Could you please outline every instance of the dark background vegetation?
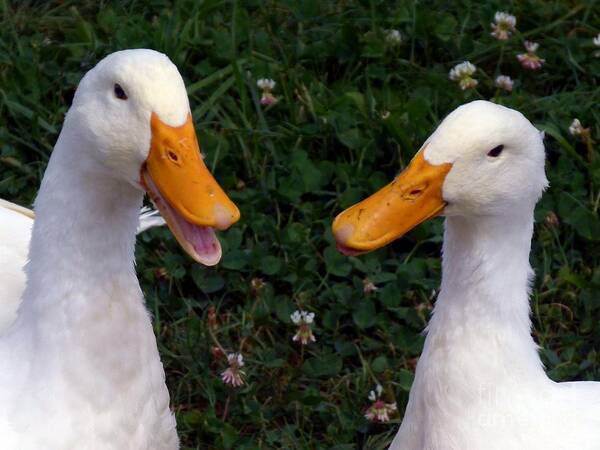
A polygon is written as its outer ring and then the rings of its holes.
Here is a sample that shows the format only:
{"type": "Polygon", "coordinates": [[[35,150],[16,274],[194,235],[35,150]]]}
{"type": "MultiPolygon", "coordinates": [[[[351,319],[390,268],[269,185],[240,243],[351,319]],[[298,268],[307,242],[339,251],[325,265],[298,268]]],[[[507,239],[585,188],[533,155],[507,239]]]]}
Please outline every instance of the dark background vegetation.
{"type": "Polygon", "coordinates": [[[575,116],[600,138],[600,58],[594,57],[592,38],[600,32],[600,9],[597,1],[548,1],[496,2],[456,1],[218,1],[0,1],[0,197],[30,206],[79,78],[108,53],[124,48],[149,47],[166,53],[178,67],[187,84],[195,124],[210,167],[242,211],[242,222],[221,235],[225,256],[217,268],[201,268],[184,255],[167,229],[156,229],[141,236],[137,251],[138,273],[152,313],[184,448],[249,448],[326,449],[382,448],[400,422],[382,425],[369,424],[363,416],[370,388],[381,382],[387,401],[396,400],[402,413],[440,276],[441,218],[421,226],[389,247],[358,258],[345,258],[336,253],[329,228],[333,216],[390,180],[409,160],[447,112],[467,101],[483,97],[519,109],[546,134],[550,188],[536,209],[537,221],[531,260],[537,274],[532,297],[534,333],[550,376],[556,380],[600,380],[600,250],[600,157],[567,132],[575,116]],[[247,384],[238,390],[227,387],[219,380],[226,361],[211,351],[214,344],[206,322],[211,307],[216,314],[215,336],[228,351],[243,351],[247,384]],[[316,312],[316,343],[302,349],[290,340],[296,329],[288,316],[298,308],[316,312]],[[504,44],[488,35],[495,10],[506,10],[517,16],[518,33],[504,44]],[[451,66],[467,59],[477,66],[478,89],[464,93],[447,77],[451,66]],[[515,58],[525,39],[536,40],[546,64],[538,72],[524,71],[515,58]],[[260,106],[256,78],[274,78],[279,102],[270,108],[260,106]],[[516,79],[513,94],[500,93],[492,84],[500,72],[516,79]],[[398,48],[385,44],[385,29],[400,29],[405,41],[398,48]],[[367,296],[363,291],[363,279],[371,279],[380,290],[367,296]],[[252,288],[253,278],[265,281],[262,289],[252,288]]]}

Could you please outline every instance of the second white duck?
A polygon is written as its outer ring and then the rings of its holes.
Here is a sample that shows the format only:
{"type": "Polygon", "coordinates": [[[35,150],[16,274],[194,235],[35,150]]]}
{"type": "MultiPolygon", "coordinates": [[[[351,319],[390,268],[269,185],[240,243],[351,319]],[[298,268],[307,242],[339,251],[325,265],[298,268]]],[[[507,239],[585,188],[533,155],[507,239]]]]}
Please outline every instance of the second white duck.
{"type": "Polygon", "coordinates": [[[600,382],[554,383],[545,373],[532,337],[529,304],[530,283],[533,273],[528,262],[534,221],[534,207],[547,185],[544,169],[545,154],[542,135],[520,112],[485,101],[475,101],[458,108],[445,119],[402,173],[388,186],[340,214],[332,226],[341,252],[353,256],[381,247],[399,237],[420,223],[441,213],[445,216],[441,289],[429,324],[423,352],[419,360],[402,425],[390,448],[395,450],[600,450],[600,382]]]}

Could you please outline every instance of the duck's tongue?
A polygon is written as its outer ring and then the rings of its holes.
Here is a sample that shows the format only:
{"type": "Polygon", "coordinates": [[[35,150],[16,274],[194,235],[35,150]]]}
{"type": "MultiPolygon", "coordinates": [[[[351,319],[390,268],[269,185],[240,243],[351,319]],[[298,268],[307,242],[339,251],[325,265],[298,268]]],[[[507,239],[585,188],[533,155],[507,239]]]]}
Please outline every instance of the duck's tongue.
{"type": "Polygon", "coordinates": [[[179,243],[188,254],[197,261],[205,265],[210,266],[216,265],[220,260],[222,253],[221,246],[212,227],[197,225],[188,221],[172,207],[169,204],[162,195],[149,175],[146,169],[142,169],[142,180],[151,199],[155,206],[160,212],[179,243]]]}

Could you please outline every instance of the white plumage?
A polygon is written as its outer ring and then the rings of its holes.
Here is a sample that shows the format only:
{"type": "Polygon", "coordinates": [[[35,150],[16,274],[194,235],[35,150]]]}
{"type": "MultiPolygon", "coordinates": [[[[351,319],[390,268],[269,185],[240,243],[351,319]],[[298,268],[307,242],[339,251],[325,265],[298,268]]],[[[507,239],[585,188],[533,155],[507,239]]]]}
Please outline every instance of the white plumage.
{"type": "Polygon", "coordinates": [[[0,335],[15,320],[17,308],[21,300],[21,296],[25,286],[25,274],[23,270],[27,257],[33,221],[33,214],[28,210],[0,200],[0,335]]]}
{"type": "Polygon", "coordinates": [[[369,198],[340,214],[333,226],[340,250],[351,255],[381,247],[440,211],[446,217],[443,248],[442,283],[431,320],[400,429],[390,448],[400,450],[600,450],[600,382],[555,383],[547,377],[538,354],[538,348],[532,337],[529,305],[530,281],[533,275],[529,260],[534,221],[534,207],[547,185],[544,169],[545,155],[542,134],[519,112],[486,101],[476,101],[460,107],[449,115],[426,142],[409,167],[390,184],[369,198]]]}
{"type": "Polygon", "coordinates": [[[600,382],[555,383],[546,376],[538,354],[538,348],[532,337],[529,304],[530,280],[533,275],[529,262],[530,245],[533,229],[533,209],[547,183],[544,173],[544,148],[541,135],[521,113],[487,102],[478,101],[462,106],[448,116],[427,142],[425,158],[435,164],[451,162],[453,166],[444,183],[444,199],[447,203],[443,253],[443,272],[441,290],[429,325],[424,349],[418,364],[408,406],[399,432],[390,448],[396,450],[600,450],[600,382]],[[487,151],[500,144],[505,145],[500,159],[487,157],[487,151]]]}
{"type": "MultiPolygon", "coordinates": [[[[33,211],[0,198],[0,330],[0,336],[16,318],[17,311],[25,286],[25,276],[24,269],[28,253],[34,216],[33,211]]],[[[145,207],[140,210],[138,233],[142,232],[150,228],[164,225],[164,219],[155,210],[145,207]]]]}
{"type": "MultiPolygon", "coordinates": [[[[153,200],[169,214],[166,221],[194,258],[216,264],[221,251],[212,230],[215,225],[223,229],[239,218],[239,213],[211,177],[198,154],[185,86],[176,68],[164,54],[142,49],[117,52],[105,58],[81,80],[48,165],[35,204],[35,216],[26,271],[27,282],[16,320],[0,337],[0,449],[5,450],[151,450],[174,450],[179,447],[175,421],[169,405],[169,396],[150,318],[134,270],[134,244],[145,187],[140,177],[152,184],[153,200]],[[187,187],[207,186],[205,191],[192,192],[193,200],[186,200],[187,187]],[[146,161],[154,153],[152,174],[146,161]],[[154,179],[164,171],[178,174],[154,179]],[[179,214],[185,205],[185,218],[179,214]]],[[[20,268],[30,239],[31,217],[13,208],[0,208],[0,235],[4,241],[0,255],[0,280],[5,284],[0,311],[14,311],[24,279],[20,268]]],[[[6,323],[12,321],[11,313],[0,317],[6,323]]]]}

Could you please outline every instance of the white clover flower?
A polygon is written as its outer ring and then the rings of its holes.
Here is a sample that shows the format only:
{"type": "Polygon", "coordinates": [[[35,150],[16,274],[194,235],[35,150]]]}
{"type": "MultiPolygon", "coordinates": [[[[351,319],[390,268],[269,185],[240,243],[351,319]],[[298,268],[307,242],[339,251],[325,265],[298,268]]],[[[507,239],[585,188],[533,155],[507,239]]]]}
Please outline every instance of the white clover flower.
{"type": "Polygon", "coordinates": [[[491,23],[492,31],[491,35],[499,40],[507,40],[512,33],[516,31],[516,17],[510,14],[503,12],[498,11],[495,14],[493,23],[491,23]]]}
{"type": "Polygon", "coordinates": [[[472,63],[466,61],[459,64],[452,68],[449,75],[451,80],[458,80],[466,76],[474,75],[476,68],[472,63]]]}
{"type": "Polygon", "coordinates": [[[377,384],[374,390],[372,390],[369,392],[368,399],[372,401],[376,401],[379,397],[380,398],[383,391],[383,389],[382,385],[378,384],[377,384]]]}
{"type": "Polygon", "coordinates": [[[229,366],[226,370],[222,372],[221,377],[222,381],[226,384],[228,384],[234,387],[238,387],[244,384],[243,378],[242,377],[246,375],[241,369],[244,365],[243,357],[241,353],[231,353],[227,355],[227,358],[229,366]]]}
{"type": "Polygon", "coordinates": [[[513,85],[514,83],[510,76],[502,75],[500,75],[496,77],[495,81],[495,85],[499,88],[504,90],[510,93],[513,89],[513,85]]]}
{"type": "Polygon", "coordinates": [[[476,68],[473,64],[468,61],[465,61],[459,64],[452,68],[449,74],[450,79],[456,81],[460,79],[465,76],[471,76],[476,72],[476,68]]]}
{"type": "Polygon", "coordinates": [[[527,51],[527,52],[534,53],[536,52],[539,47],[539,43],[534,42],[530,41],[525,41],[524,44],[524,46],[527,51]]]}
{"type": "Polygon", "coordinates": [[[525,41],[524,45],[527,53],[523,54],[518,54],[517,57],[523,68],[530,70],[536,70],[540,69],[545,62],[545,60],[541,58],[535,53],[539,47],[539,44],[531,41],[525,41]]]}
{"type": "Polygon", "coordinates": [[[301,311],[297,310],[293,313],[292,313],[290,317],[293,323],[295,324],[299,324],[301,320],[302,316],[302,315],[301,311]]]}
{"type": "Polygon", "coordinates": [[[274,88],[276,83],[274,80],[266,78],[262,78],[257,80],[257,87],[265,91],[272,91],[274,88]]]}
{"type": "Polygon", "coordinates": [[[369,392],[368,398],[372,403],[367,409],[364,417],[371,421],[388,422],[390,414],[397,410],[396,402],[390,403],[385,403],[381,398],[383,387],[378,384],[375,389],[369,392]]]}
{"type": "Polygon", "coordinates": [[[363,278],[363,292],[368,295],[369,294],[378,290],[379,288],[376,286],[374,284],[369,278],[365,278],[364,280],[363,278]]]}
{"type": "Polygon", "coordinates": [[[294,324],[306,323],[309,324],[313,322],[315,316],[315,312],[308,312],[300,310],[296,311],[290,315],[290,317],[294,324]]]}
{"type": "Polygon", "coordinates": [[[231,365],[232,360],[233,361],[237,363],[238,367],[243,367],[245,364],[243,360],[243,355],[240,353],[238,353],[237,356],[234,354],[232,354],[228,355],[228,361],[231,365]]]}
{"type": "Polygon", "coordinates": [[[468,61],[464,61],[451,69],[449,73],[449,78],[454,81],[458,81],[460,88],[464,90],[475,87],[479,82],[471,77],[476,72],[477,68],[473,64],[468,61]]]}
{"type": "Polygon", "coordinates": [[[516,25],[516,17],[506,12],[497,11],[495,14],[494,19],[495,23],[500,24],[505,24],[512,29],[514,29],[516,25]]]}
{"type": "Polygon", "coordinates": [[[260,101],[261,104],[266,106],[271,105],[277,102],[277,98],[271,93],[277,83],[274,80],[266,78],[262,78],[257,80],[257,87],[262,90],[262,95],[260,101]]]}
{"type": "Polygon", "coordinates": [[[400,45],[402,42],[402,36],[399,30],[393,29],[386,31],[386,42],[391,45],[394,46],[400,45]]]}
{"type": "Polygon", "coordinates": [[[574,136],[580,136],[584,131],[585,130],[582,125],[579,119],[575,118],[569,127],[569,133],[574,136]]]}
{"type": "Polygon", "coordinates": [[[391,414],[397,410],[396,402],[390,403],[386,403],[381,400],[377,400],[366,410],[365,416],[368,420],[377,422],[378,421],[384,423],[389,422],[391,414]]]}
{"type": "Polygon", "coordinates": [[[310,342],[314,342],[317,340],[312,332],[311,324],[314,322],[315,313],[298,310],[290,315],[292,322],[298,326],[297,333],[292,337],[293,341],[300,341],[301,345],[306,345],[310,342]]]}
{"type": "MultiPolygon", "coordinates": [[[[593,42],[596,47],[600,47],[600,33],[595,37],[593,38],[593,42]]],[[[600,57],[600,51],[596,51],[593,56],[600,57]]]]}

